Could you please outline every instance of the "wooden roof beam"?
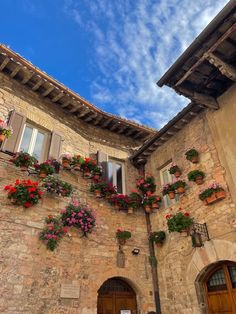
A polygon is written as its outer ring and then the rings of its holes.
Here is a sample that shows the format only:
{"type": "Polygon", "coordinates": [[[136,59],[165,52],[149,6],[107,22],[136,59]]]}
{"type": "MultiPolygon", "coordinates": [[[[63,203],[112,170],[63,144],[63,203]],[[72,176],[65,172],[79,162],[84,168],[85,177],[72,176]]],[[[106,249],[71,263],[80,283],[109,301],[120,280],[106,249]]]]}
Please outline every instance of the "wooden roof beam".
{"type": "Polygon", "coordinates": [[[125,132],[125,129],[126,131],[128,127],[126,126],[122,126],[118,131],[117,129],[117,133],[120,134],[125,132]]]}
{"type": "Polygon", "coordinates": [[[207,53],[206,52],[205,57],[209,62],[211,64],[215,66],[222,74],[228,78],[233,81],[236,81],[236,69],[235,67],[230,65],[226,63],[222,60],[212,53],[207,53]]]}
{"type": "Polygon", "coordinates": [[[6,66],[9,62],[10,60],[10,58],[6,57],[0,66],[0,71],[2,71],[6,66]]]}
{"type": "Polygon", "coordinates": [[[55,88],[51,83],[50,86],[50,87],[45,90],[46,91],[41,94],[44,98],[45,97],[48,96],[55,88]]]}
{"type": "Polygon", "coordinates": [[[22,84],[26,84],[34,75],[34,73],[32,72],[27,72],[21,82],[22,84]]]}
{"type": "MultiPolygon", "coordinates": [[[[219,105],[216,99],[211,96],[192,91],[192,90],[181,87],[179,87],[178,90],[184,95],[192,100],[193,102],[201,104],[208,108],[216,110],[219,109],[219,105]]],[[[183,119],[180,120],[183,121],[183,119]]],[[[188,123],[188,120],[187,121],[188,123]]]]}
{"type": "Polygon", "coordinates": [[[75,103],[71,103],[73,106],[73,108],[69,110],[71,113],[74,113],[81,109],[83,111],[85,110],[83,109],[88,109],[89,111],[87,112],[91,111],[87,108],[86,107],[82,107],[79,103],[73,104],[75,103]]]}
{"type": "Polygon", "coordinates": [[[71,103],[72,102],[71,99],[67,99],[62,105],[61,103],[61,108],[65,108],[69,106],[71,103]]]}
{"type": "MultiPolygon", "coordinates": [[[[183,83],[195,70],[206,58],[206,54],[203,54],[199,59],[199,60],[192,65],[188,71],[175,83],[175,87],[176,87],[183,83]]],[[[236,28],[236,23],[234,23],[216,42],[215,43],[206,53],[208,53],[208,54],[214,51],[226,38],[230,36],[230,35],[236,28]]]]}
{"type": "Polygon", "coordinates": [[[87,113],[91,112],[91,110],[87,108],[83,110],[76,116],[79,118],[80,118],[84,117],[87,113]]]}
{"type": "Polygon", "coordinates": [[[16,75],[20,70],[22,66],[19,64],[17,65],[16,65],[14,70],[11,72],[10,77],[13,78],[16,76],[16,75]]]}
{"type": "Polygon", "coordinates": [[[83,120],[86,122],[88,122],[92,120],[97,117],[97,113],[93,113],[95,114],[90,115],[86,118],[83,120]]]}
{"type": "Polygon", "coordinates": [[[101,126],[104,128],[105,128],[114,120],[111,119],[109,119],[105,121],[101,126]]]}
{"type": "Polygon", "coordinates": [[[53,102],[56,102],[60,99],[65,95],[64,92],[60,92],[50,100],[53,102]]]}
{"type": "Polygon", "coordinates": [[[119,123],[115,123],[110,127],[109,128],[110,131],[114,131],[118,126],[119,128],[119,123]]]}
{"type": "Polygon", "coordinates": [[[37,91],[41,85],[46,81],[41,78],[40,77],[38,81],[32,88],[33,91],[37,91]]]}
{"type": "Polygon", "coordinates": [[[132,128],[133,129],[128,130],[130,131],[125,132],[126,137],[127,136],[131,136],[135,131],[136,133],[136,130],[132,128]]]}
{"type": "Polygon", "coordinates": [[[139,131],[134,137],[134,139],[136,139],[142,135],[143,133],[143,131],[139,131]]]}
{"type": "Polygon", "coordinates": [[[95,125],[97,125],[102,121],[103,117],[102,115],[99,115],[97,119],[93,121],[93,125],[97,126],[95,125]]]}

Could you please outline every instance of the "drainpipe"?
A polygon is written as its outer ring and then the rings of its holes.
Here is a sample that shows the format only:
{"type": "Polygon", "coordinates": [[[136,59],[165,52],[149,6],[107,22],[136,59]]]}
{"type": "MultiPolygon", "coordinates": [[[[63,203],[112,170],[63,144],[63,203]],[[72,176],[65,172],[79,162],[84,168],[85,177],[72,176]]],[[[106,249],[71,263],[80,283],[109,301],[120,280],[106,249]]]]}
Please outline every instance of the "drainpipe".
{"type": "MultiPolygon", "coordinates": [[[[159,293],[159,283],[157,267],[157,260],[155,255],[154,244],[153,242],[149,241],[149,240],[148,238],[149,245],[150,261],[152,277],[153,285],[154,296],[156,311],[157,314],[161,314],[160,294],[159,293]]],[[[152,227],[151,223],[150,214],[149,213],[145,213],[146,221],[147,233],[149,239],[149,236],[149,235],[152,231],[152,227]]],[[[139,174],[143,176],[145,176],[145,164],[141,164],[140,166],[139,164],[139,174]]]]}

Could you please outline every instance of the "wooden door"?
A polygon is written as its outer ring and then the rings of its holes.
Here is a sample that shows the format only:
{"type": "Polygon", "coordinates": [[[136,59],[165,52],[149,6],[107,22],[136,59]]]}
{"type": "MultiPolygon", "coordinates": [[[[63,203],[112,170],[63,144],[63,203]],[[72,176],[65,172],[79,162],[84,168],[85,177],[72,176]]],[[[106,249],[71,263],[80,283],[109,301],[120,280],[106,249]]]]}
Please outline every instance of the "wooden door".
{"type": "Polygon", "coordinates": [[[97,314],[120,314],[122,310],[130,310],[132,314],[137,314],[136,296],[132,288],[125,282],[118,278],[113,278],[106,281],[98,291],[98,309],[97,314]]]}
{"type": "Polygon", "coordinates": [[[207,296],[209,314],[236,314],[236,264],[230,263],[226,263],[219,266],[210,272],[205,283],[205,288],[207,296]]]}

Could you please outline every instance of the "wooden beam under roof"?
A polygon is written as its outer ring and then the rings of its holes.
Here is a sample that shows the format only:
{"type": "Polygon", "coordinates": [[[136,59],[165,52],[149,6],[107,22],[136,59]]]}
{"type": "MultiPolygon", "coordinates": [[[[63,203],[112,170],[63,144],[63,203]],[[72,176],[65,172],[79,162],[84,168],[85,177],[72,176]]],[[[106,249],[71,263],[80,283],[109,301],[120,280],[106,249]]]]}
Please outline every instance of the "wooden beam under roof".
{"type": "Polygon", "coordinates": [[[27,71],[24,75],[24,77],[21,82],[22,84],[26,84],[34,75],[34,73],[29,71],[27,71]]]}
{"type": "Polygon", "coordinates": [[[10,60],[10,58],[6,57],[0,66],[0,71],[2,71],[6,66],[9,62],[10,60]]]}
{"type": "Polygon", "coordinates": [[[101,125],[104,129],[105,128],[114,120],[112,119],[109,119],[105,120],[103,124],[101,125]]]}
{"type": "Polygon", "coordinates": [[[32,88],[33,91],[37,91],[41,85],[44,85],[42,84],[46,81],[44,80],[43,79],[39,77],[39,80],[38,81],[32,88]]]}
{"type": "Polygon", "coordinates": [[[132,128],[133,129],[128,130],[130,131],[125,132],[126,137],[127,136],[131,136],[131,133],[132,135],[135,131],[136,133],[136,130],[132,128]]]}
{"type": "Polygon", "coordinates": [[[16,75],[20,70],[22,66],[20,65],[22,64],[18,64],[14,67],[16,68],[11,72],[10,77],[13,78],[16,76],[16,75]]]}
{"type": "Polygon", "coordinates": [[[87,108],[82,106],[80,103],[76,102],[77,103],[72,103],[70,104],[74,107],[69,110],[71,113],[74,113],[81,109],[84,110],[82,109],[87,109],[87,108]]]}
{"type": "Polygon", "coordinates": [[[222,74],[228,78],[233,81],[236,81],[236,69],[235,67],[230,65],[226,63],[218,57],[212,53],[207,53],[206,52],[205,57],[209,62],[211,64],[215,66],[222,74]]]}
{"type": "Polygon", "coordinates": [[[109,127],[110,132],[111,131],[113,131],[118,128],[116,127],[119,127],[119,123],[114,123],[113,125],[109,127]]]}
{"type": "Polygon", "coordinates": [[[86,122],[88,122],[92,120],[97,117],[97,113],[94,113],[92,114],[83,120],[86,122]]]}
{"type": "Polygon", "coordinates": [[[90,112],[91,112],[91,110],[87,108],[86,108],[82,110],[81,111],[81,112],[77,114],[77,117],[80,118],[84,117],[84,116],[90,112]]]}
{"type": "Polygon", "coordinates": [[[70,98],[68,99],[62,104],[61,103],[61,108],[65,108],[69,106],[72,102],[72,101],[70,98]]]}
{"type": "Polygon", "coordinates": [[[117,131],[118,134],[120,134],[124,132],[125,132],[125,130],[129,127],[122,125],[124,126],[120,126],[122,127],[118,130],[117,131]]]}
{"type": "Polygon", "coordinates": [[[60,99],[65,95],[64,92],[60,92],[50,100],[53,102],[56,102],[60,99]]]}
{"type": "Polygon", "coordinates": [[[194,63],[186,73],[173,85],[176,87],[183,83],[193,72],[206,58],[206,53],[208,53],[208,54],[214,51],[226,38],[230,36],[230,35],[236,28],[236,23],[234,23],[211,47],[212,48],[209,48],[207,52],[200,57],[198,61],[194,63]]]}
{"type": "Polygon", "coordinates": [[[134,139],[137,139],[139,137],[143,134],[143,131],[139,131],[135,136],[134,134],[134,139]]]}
{"type": "Polygon", "coordinates": [[[41,95],[44,97],[48,96],[55,88],[51,83],[50,86],[50,87],[45,90],[41,95]]]}
{"type": "Polygon", "coordinates": [[[99,115],[97,119],[93,121],[93,125],[97,126],[95,125],[97,125],[102,121],[103,117],[102,115],[99,115]]]}

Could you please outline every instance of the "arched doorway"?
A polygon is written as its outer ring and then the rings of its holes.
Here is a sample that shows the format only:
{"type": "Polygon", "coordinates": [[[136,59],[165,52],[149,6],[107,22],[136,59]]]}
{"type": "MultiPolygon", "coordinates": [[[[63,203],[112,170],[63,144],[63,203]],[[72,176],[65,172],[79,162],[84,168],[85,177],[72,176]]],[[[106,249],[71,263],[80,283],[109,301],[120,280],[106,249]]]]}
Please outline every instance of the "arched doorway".
{"type": "Polygon", "coordinates": [[[236,263],[232,262],[220,262],[209,268],[204,277],[203,283],[208,306],[208,310],[209,314],[236,314],[236,263]]]}
{"type": "Polygon", "coordinates": [[[137,314],[137,308],[136,295],[134,291],[127,282],[122,279],[118,277],[114,277],[107,280],[103,284],[98,291],[98,309],[97,314],[122,314],[122,309],[124,314],[128,313],[133,314],[137,314]],[[125,310],[129,311],[131,312],[125,312],[125,310]]]}

